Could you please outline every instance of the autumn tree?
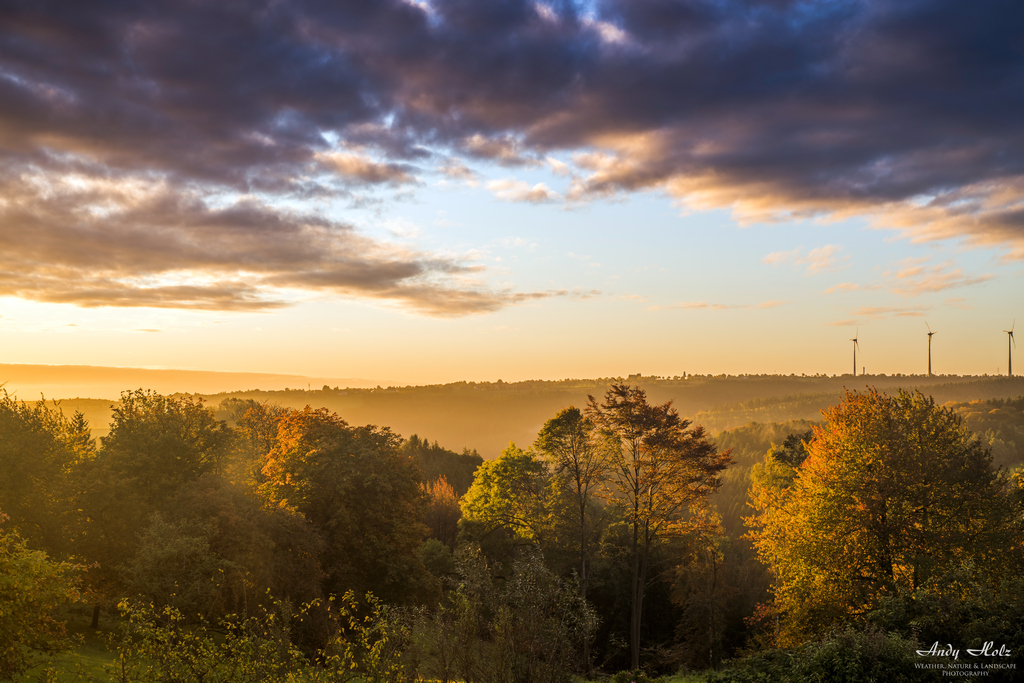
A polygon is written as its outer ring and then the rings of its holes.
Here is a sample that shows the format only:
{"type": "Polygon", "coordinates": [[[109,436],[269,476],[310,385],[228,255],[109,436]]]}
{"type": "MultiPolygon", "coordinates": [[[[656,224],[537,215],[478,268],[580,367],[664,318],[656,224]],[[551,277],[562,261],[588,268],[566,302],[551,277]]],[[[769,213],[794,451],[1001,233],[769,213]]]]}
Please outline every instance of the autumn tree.
{"type": "Polygon", "coordinates": [[[322,562],[327,575],[326,592],[340,595],[351,589],[361,594],[369,591],[389,602],[408,602],[424,599],[436,589],[420,558],[419,549],[427,530],[423,523],[425,497],[421,489],[419,470],[413,461],[400,453],[400,438],[386,428],[349,426],[342,418],[324,409],[307,408],[292,413],[281,420],[277,444],[268,456],[262,471],[265,481],[260,491],[274,503],[295,508],[311,522],[326,543],[322,562]]]}
{"type": "Polygon", "coordinates": [[[447,546],[450,550],[454,551],[458,540],[458,524],[461,514],[459,503],[460,498],[444,477],[440,477],[433,481],[422,486],[427,498],[425,521],[430,532],[430,536],[447,546]]]}
{"type": "Polygon", "coordinates": [[[258,480],[266,455],[276,446],[280,422],[290,411],[281,405],[249,399],[229,398],[221,402],[218,408],[218,414],[223,414],[233,426],[239,438],[237,445],[243,456],[244,464],[250,471],[245,474],[258,480]]]}
{"type": "MultiPolygon", "coordinates": [[[[548,460],[556,483],[562,486],[568,493],[573,503],[573,524],[578,544],[577,554],[581,598],[586,599],[589,576],[588,568],[591,557],[591,539],[595,529],[594,516],[594,497],[607,467],[606,450],[602,448],[593,422],[577,408],[571,406],[562,410],[553,418],[547,421],[538,434],[535,446],[548,460]]],[[[583,654],[585,666],[589,666],[589,640],[585,640],[583,654]]]]}
{"type": "Polygon", "coordinates": [[[612,502],[621,507],[630,529],[631,595],[631,668],[639,668],[640,643],[644,596],[647,589],[652,551],[660,539],[685,533],[691,510],[706,503],[707,496],[720,485],[719,475],[731,461],[728,452],[719,453],[700,426],[691,428],[690,421],[682,419],[669,402],[662,405],[650,405],[643,390],[620,384],[611,386],[600,405],[591,395],[586,413],[600,432],[612,476],[610,483],[612,502]]]}
{"type": "Polygon", "coordinates": [[[751,496],[756,513],[748,522],[759,555],[775,575],[775,607],[782,619],[781,644],[793,644],[810,635],[820,635],[842,620],[862,618],[884,598],[911,594],[931,578],[966,561],[999,566],[1011,509],[1005,493],[1005,476],[993,468],[990,453],[974,439],[954,412],[937,406],[931,398],[902,391],[894,397],[871,390],[865,393],[847,392],[842,402],[824,413],[826,423],[814,429],[802,461],[771,454],[755,473],[751,496]]]}
{"type": "Polygon", "coordinates": [[[483,458],[474,450],[464,449],[461,454],[441,447],[436,441],[431,444],[429,440],[420,438],[417,434],[412,434],[401,446],[402,453],[415,461],[422,470],[424,480],[430,482],[442,477],[446,480],[458,496],[465,495],[473,480],[475,471],[483,462],[483,458]]]}

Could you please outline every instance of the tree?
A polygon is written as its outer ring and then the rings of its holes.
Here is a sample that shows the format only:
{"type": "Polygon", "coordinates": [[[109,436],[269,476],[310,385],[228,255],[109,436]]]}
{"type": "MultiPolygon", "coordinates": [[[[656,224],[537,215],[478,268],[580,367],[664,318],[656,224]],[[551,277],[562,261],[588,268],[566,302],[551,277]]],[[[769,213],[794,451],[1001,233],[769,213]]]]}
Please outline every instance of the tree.
{"type": "Polygon", "coordinates": [[[427,439],[422,439],[414,433],[402,445],[402,453],[411,458],[420,466],[425,481],[434,481],[442,476],[459,496],[465,495],[472,483],[475,471],[484,462],[477,452],[466,449],[460,454],[441,447],[436,441],[431,445],[427,439]]]}
{"type": "Polygon", "coordinates": [[[450,550],[454,551],[458,540],[458,523],[461,516],[461,511],[459,505],[459,497],[443,476],[430,483],[422,486],[427,499],[425,520],[431,536],[446,545],[450,550]]]}
{"type": "Polygon", "coordinates": [[[242,437],[239,444],[251,459],[259,462],[261,467],[264,458],[276,445],[280,422],[290,411],[281,405],[249,399],[227,398],[218,406],[218,414],[226,415],[229,422],[233,424],[237,433],[242,437]]]}
{"type": "Polygon", "coordinates": [[[719,453],[700,426],[690,428],[690,422],[681,418],[670,402],[654,406],[650,405],[643,390],[616,383],[606,392],[604,402],[600,404],[590,395],[587,414],[600,431],[614,477],[611,481],[611,500],[622,508],[631,531],[631,665],[634,670],[639,668],[640,640],[644,597],[647,586],[652,550],[659,539],[684,533],[691,509],[706,503],[707,496],[720,485],[719,475],[731,461],[728,452],[719,453]]]}
{"type": "MultiPolygon", "coordinates": [[[[122,392],[120,405],[114,408],[109,436],[101,438],[102,447],[96,457],[82,462],[75,472],[77,506],[80,511],[82,532],[75,552],[100,566],[86,576],[97,595],[112,598],[118,593],[121,580],[117,568],[134,557],[142,533],[154,513],[164,511],[177,493],[200,477],[220,470],[232,447],[232,433],[225,423],[217,420],[197,396],[168,397],[141,390],[122,392]]],[[[94,609],[93,625],[98,625],[99,606],[94,609]]]]}
{"type": "Polygon", "coordinates": [[[471,486],[461,502],[463,517],[467,522],[482,524],[486,533],[499,529],[505,529],[515,538],[538,542],[543,538],[546,524],[545,493],[548,475],[545,465],[533,452],[522,450],[511,443],[496,460],[483,463],[477,471],[471,486]]]}
{"type": "Polygon", "coordinates": [[[110,434],[102,439],[101,457],[107,469],[115,470],[119,476],[131,479],[133,489],[149,507],[154,508],[172,495],[184,485],[220,468],[230,449],[232,433],[224,422],[216,420],[212,411],[206,408],[200,398],[191,396],[169,397],[141,390],[122,392],[120,404],[113,411],[110,434]]]}
{"type": "Polygon", "coordinates": [[[265,481],[260,490],[273,503],[293,507],[310,521],[326,542],[322,565],[327,573],[327,592],[340,595],[351,589],[361,594],[370,591],[387,602],[408,602],[430,598],[437,586],[424,567],[418,550],[427,531],[423,523],[425,501],[416,464],[399,452],[400,438],[387,429],[372,426],[350,427],[342,418],[324,409],[307,408],[282,418],[277,443],[268,456],[262,471],[265,481]]]}
{"type": "MultiPolygon", "coordinates": [[[[607,467],[606,451],[600,447],[594,424],[577,408],[570,406],[545,423],[538,435],[535,447],[547,457],[557,481],[568,490],[573,500],[578,543],[579,584],[581,597],[586,600],[589,575],[588,568],[590,557],[590,539],[594,529],[592,521],[592,506],[594,494],[607,467]]],[[[589,639],[584,644],[584,665],[589,668],[589,639]]]]}
{"type": "Polygon", "coordinates": [[[566,683],[570,678],[581,644],[590,639],[598,621],[594,610],[580,595],[574,581],[561,579],[548,569],[536,548],[520,548],[516,559],[503,570],[499,581],[492,579],[493,573],[479,547],[464,543],[456,554],[458,580],[447,604],[442,605],[430,621],[425,634],[434,670],[426,672],[443,681],[461,679],[470,683],[566,683]]]}
{"type": "Polygon", "coordinates": [[[594,494],[607,467],[606,451],[600,447],[593,422],[584,416],[580,410],[571,406],[560,412],[543,426],[536,440],[536,448],[545,455],[551,464],[554,475],[564,481],[571,493],[575,506],[578,540],[581,594],[586,596],[590,530],[588,524],[589,512],[594,494]]]}
{"type": "MultiPolygon", "coordinates": [[[[28,549],[24,540],[11,531],[0,529],[0,679],[12,678],[31,664],[31,651],[55,652],[69,647],[64,624],[55,618],[55,612],[62,605],[76,602],[81,598],[74,573],[79,568],[66,562],[54,562],[42,551],[28,549]]],[[[7,521],[6,515],[0,513],[0,524],[7,521]]]]}
{"type": "Polygon", "coordinates": [[[795,466],[773,456],[756,474],[750,495],[756,513],[748,522],[758,553],[775,575],[775,608],[782,618],[780,644],[794,644],[809,635],[820,635],[842,620],[861,619],[884,598],[911,594],[933,577],[967,560],[997,565],[1011,540],[1004,539],[1012,509],[1004,492],[1005,476],[992,468],[991,455],[971,435],[956,414],[917,392],[889,396],[872,389],[866,394],[847,392],[842,402],[824,413],[826,423],[813,429],[813,439],[806,444],[807,458],[795,466]]]}
{"type": "Polygon", "coordinates": [[[69,421],[58,408],[48,406],[41,400],[33,405],[19,401],[0,390],[0,509],[10,516],[12,524],[22,536],[31,539],[34,544],[58,555],[67,553],[71,541],[68,514],[72,507],[68,498],[67,476],[92,443],[87,436],[83,441],[78,422],[69,421]]]}
{"type": "Polygon", "coordinates": [[[215,475],[209,475],[186,487],[174,497],[163,516],[165,520],[183,531],[185,536],[203,539],[224,570],[219,578],[221,602],[225,611],[254,615],[271,606],[269,599],[284,600],[294,605],[302,605],[321,597],[321,580],[323,576],[320,565],[324,542],[311,523],[295,509],[269,503],[248,487],[215,475]]]}

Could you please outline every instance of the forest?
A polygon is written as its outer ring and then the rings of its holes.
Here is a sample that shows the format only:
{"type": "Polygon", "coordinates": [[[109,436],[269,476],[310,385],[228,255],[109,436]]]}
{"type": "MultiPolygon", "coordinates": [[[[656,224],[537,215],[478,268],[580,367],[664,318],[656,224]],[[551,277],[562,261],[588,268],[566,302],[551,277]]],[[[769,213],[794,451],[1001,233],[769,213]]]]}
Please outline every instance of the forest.
{"type": "MultiPolygon", "coordinates": [[[[970,383],[935,380],[932,393],[889,386],[846,392],[837,381],[782,378],[751,396],[716,378],[645,381],[632,377],[561,385],[423,388],[496,414],[489,427],[504,425],[501,404],[479,395],[545,397],[496,455],[473,446],[450,451],[425,431],[404,437],[389,427],[354,423],[360,412],[287,404],[262,394],[232,394],[208,402],[199,396],[127,390],[109,409],[109,424],[96,425],[71,402],[26,402],[0,394],[0,679],[107,681],[464,681],[468,683],[560,683],[581,677],[627,683],[666,677],[696,681],[937,680],[969,659],[974,675],[1010,681],[1024,663],[1024,398],[1010,398],[998,378],[970,383]],[[710,395],[695,399],[700,383],[710,395]]],[[[324,389],[314,393],[368,402],[402,395],[402,391],[324,389]]]]}

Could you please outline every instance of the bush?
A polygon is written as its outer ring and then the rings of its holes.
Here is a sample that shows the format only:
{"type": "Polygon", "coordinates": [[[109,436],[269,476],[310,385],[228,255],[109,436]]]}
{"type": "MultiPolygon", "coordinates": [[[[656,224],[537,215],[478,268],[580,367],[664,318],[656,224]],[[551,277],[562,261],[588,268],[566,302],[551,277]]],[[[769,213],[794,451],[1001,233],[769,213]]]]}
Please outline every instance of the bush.
{"type": "MultiPolygon", "coordinates": [[[[21,538],[12,532],[0,531],[0,679],[12,678],[32,664],[33,653],[55,653],[70,647],[64,624],[55,615],[61,606],[79,601],[81,597],[74,574],[79,567],[68,563],[51,561],[44,552],[29,549],[21,538]]],[[[0,522],[6,521],[6,516],[0,513],[0,522]]]]}
{"type": "Polygon", "coordinates": [[[920,646],[893,633],[888,633],[872,628],[861,630],[848,628],[834,633],[819,641],[811,642],[793,650],[773,649],[730,663],[725,670],[707,672],[704,679],[709,683],[854,683],[906,683],[913,681],[938,680],[938,672],[915,668],[915,651],[920,646]]]}
{"type": "Polygon", "coordinates": [[[189,625],[180,611],[169,605],[162,608],[122,600],[119,607],[123,620],[120,640],[116,643],[117,663],[109,672],[116,683],[148,683],[152,681],[202,681],[210,683],[253,683],[270,680],[292,683],[300,680],[299,673],[304,667],[304,658],[290,643],[287,625],[280,615],[267,612],[259,618],[225,619],[216,624],[216,636],[210,624],[189,625]]]}
{"type": "Polygon", "coordinates": [[[653,678],[649,677],[645,671],[641,669],[634,671],[622,671],[618,672],[612,676],[612,683],[659,683],[663,680],[657,677],[653,678]]]}

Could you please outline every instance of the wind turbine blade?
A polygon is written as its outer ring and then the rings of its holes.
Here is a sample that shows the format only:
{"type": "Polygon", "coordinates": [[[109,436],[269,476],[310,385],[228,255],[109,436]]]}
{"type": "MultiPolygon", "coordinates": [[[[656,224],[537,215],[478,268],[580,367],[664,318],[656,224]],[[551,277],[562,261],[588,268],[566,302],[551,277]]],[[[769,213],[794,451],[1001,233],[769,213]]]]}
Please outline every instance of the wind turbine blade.
{"type": "Polygon", "coordinates": [[[929,326],[926,320],[926,326],[929,331],[929,333],[931,333],[930,324],[929,326]]]}

